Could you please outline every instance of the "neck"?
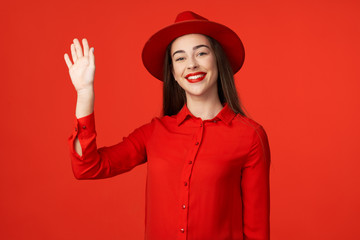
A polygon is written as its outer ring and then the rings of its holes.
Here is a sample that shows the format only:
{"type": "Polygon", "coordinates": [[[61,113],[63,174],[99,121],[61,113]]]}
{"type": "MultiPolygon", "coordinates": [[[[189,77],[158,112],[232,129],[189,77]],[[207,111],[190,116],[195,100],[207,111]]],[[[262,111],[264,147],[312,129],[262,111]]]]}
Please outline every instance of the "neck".
{"type": "Polygon", "coordinates": [[[203,120],[211,119],[213,118],[222,110],[223,106],[220,101],[219,96],[218,98],[217,94],[215,98],[205,99],[199,99],[192,97],[187,97],[187,103],[186,103],[189,110],[195,117],[199,117],[203,120]]]}

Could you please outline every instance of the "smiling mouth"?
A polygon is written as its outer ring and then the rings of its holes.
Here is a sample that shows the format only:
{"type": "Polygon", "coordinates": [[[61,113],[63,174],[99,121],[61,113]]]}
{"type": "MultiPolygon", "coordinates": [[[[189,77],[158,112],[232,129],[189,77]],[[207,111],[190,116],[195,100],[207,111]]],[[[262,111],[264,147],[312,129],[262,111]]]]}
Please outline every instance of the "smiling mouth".
{"type": "Polygon", "coordinates": [[[199,82],[200,81],[204,79],[206,75],[206,73],[204,72],[196,72],[198,73],[194,73],[186,75],[185,77],[187,80],[188,81],[191,83],[199,82]]]}

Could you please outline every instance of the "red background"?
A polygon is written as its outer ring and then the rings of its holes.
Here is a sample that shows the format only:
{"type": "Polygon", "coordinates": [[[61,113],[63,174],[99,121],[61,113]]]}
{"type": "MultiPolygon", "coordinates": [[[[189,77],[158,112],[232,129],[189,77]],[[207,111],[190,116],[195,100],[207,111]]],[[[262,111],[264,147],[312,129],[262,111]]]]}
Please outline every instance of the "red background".
{"type": "Polygon", "coordinates": [[[245,45],[246,59],[243,68],[236,76],[236,83],[242,100],[249,115],[263,125],[268,134],[272,154],[271,177],[271,239],[276,240],[358,239],[360,232],[359,142],[360,126],[359,72],[360,40],[360,3],[354,0],[250,1],[211,1],[206,0],[158,1],[66,1],[22,1],[2,2],[0,10],[0,65],[1,69],[0,104],[1,110],[0,161],[0,239],[142,239],[144,228],[144,200],[146,165],[139,166],[129,172],[110,179],[77,181],[74,177],[71,168],[67,140],[73,128],[76,97],[63,56],[65,52],[70,53],[70,45],[73,39],[86,37],[95,50],[96,64],[96,94],[95,111],[99,146],[115,144],[134,129],[160,114],[162,101],[161,82],[151,77],[141,63],[141,50],[147,39],[156,31],[173,22],[177,13],[184,10],[192,10],[212,20],[225,24],[238,33],[245,45]]]}

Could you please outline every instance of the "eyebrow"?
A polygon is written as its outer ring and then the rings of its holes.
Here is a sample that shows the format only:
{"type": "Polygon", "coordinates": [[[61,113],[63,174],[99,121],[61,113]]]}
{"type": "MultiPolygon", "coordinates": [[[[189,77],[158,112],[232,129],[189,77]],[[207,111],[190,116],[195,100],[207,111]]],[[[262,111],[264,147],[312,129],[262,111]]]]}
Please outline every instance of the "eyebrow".
{"type": "MultiPolygon", "coordinates": [[[[195,50],[202,47],[206,47],[206,48],[210,49],[209,46],[202,44],[203,45],[198,45],[194,47],[193,46],[193,50],[195,50]]],[[[177,53],[185,53],[185,51],[183,50],[177,50],[179,51],[175,51],[172,55],[173,56],[177,53]]]]}

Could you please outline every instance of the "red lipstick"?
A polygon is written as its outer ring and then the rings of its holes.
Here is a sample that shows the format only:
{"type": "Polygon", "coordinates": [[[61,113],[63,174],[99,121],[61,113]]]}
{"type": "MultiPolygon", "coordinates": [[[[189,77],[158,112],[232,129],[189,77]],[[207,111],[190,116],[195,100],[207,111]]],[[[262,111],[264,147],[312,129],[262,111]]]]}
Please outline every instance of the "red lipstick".
{"type": "Polygon", "coordinates": [[[186,75],[185,78],[185,79],[191,83],[193,83],[201,81],[205,78],[206,74],[205,72],[194,72],[196,73],[191,73],[186,75]]]}

